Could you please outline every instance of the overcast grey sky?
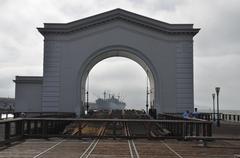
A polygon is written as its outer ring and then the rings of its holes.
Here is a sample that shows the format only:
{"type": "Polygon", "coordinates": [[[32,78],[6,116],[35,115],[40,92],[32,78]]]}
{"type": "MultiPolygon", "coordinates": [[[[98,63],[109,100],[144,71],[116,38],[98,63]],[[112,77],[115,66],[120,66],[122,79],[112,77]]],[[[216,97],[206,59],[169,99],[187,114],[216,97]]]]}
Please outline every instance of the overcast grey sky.
{"type": "MultiPolygon", "coordinates": [[[[195,98],[195,106],[202,108],[211,108],[211,95],[214,91],[215,86],[221,86],[220,99],[221,107],[225,109],[236,109],[240,110],[240,104],[238,100],[240,97],[239,89],[240,73],[239,69],[240,65],[240,35],[239,31],[240,25],[240,1],[236,0],[139,0],[100,0],[88,0],[84,1],[74,0],[68,0],[66,1],[56,0],[0,0],[0,63],[0,97],[14,97],[14,85],[12,81],[15,75],[42,75],[43,51],[43,37],[37,32],[36,27],[42,27],[44,23],[65,23],[117,8],[121,8],[162,21],[170,23],[193,23],[195,27],[201,28],[201,30],[194,39],[194,68],[195,98]]],[[[134,80],[135,76],[131,76],[131,72],[136,72],[136,75],[143,76],[145,75],[138,65],[131,66],[136,69],[129,69],[129,73],[122,65],[122,63],[135,65],[135,62],[127,62],[127,60],[115,60],[114,68],[126,74],[130,74],[127,78],[134,80]]],[[[141,92],[141,96],[145,86],[145,78],[141,77],[142,81],[135,84],[136,90],[131,89],[123,95],[131,95],[130,104],[138,94],[136,92],[141,92]]],[[[99,64],[98,69],[106,69],[108,61],[99,64]]],[[[114,80],[114,77],[107,76],[108,79],[114,80]]],[[[111,75],[112,68],[106,75],[111,75]]],[[[141,104],[137,100],[135,104],[141,104]]],[[[95,75],[97,78],[97,70],[95,75]]],[[[94,74],[92,79],[94,82],[94,74]]]]}
{"type": "Polygon", "coordinates": [[[89,76],[89,87],[90,101],[94,102],[98,97],[102,97],[105,90],[107,94],[111,94],[116,96],[120,96],[120,100],[126,102],[127,106],[126,108],[145,109],[146,101],[146,95],[147,75],[143,68],[139,64],[132,60],[127,58],[119,57],[112,57],[104,60],[95,65],[90,72],[89,76]]]}

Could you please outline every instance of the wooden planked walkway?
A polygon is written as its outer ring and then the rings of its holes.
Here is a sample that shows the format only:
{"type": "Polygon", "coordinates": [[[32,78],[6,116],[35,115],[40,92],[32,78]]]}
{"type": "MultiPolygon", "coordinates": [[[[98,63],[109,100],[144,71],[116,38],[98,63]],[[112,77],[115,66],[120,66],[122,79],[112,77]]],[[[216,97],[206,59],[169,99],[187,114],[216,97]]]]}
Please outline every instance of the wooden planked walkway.
{"type": "Polygon", "coordinates": [[[158,141],[143,139],[139,139],[133,140],[134,146],[128,143],[131,141],[124,139],[119,139],[115,140],[111,139],[100,139],[96,145],[92,145],[94,144],[92,139],[79,140],[65,139],[59,139],[55,138],[55,139],[46,140],[42,139],[27,139],[26,141],[18,143],[5,149],[0,149],[0,158],[14,157],[15,158],[78,158],[82,157],[87,158],[104,158],[108,157],[115,158],[155,158],[207,158],[233,158],[235,155],[240,154],[240,141],[216,141],[208,143],[208,147],[202,147],[198,141],[188,141],[166,140],[158,141]]]}

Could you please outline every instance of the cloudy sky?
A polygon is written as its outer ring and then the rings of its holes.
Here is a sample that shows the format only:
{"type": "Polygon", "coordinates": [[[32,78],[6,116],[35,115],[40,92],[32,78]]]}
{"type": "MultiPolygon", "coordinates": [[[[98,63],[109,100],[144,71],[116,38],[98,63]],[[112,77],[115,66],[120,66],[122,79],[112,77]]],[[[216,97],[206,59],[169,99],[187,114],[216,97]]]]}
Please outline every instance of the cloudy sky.
{"type": "MultiPolygon", "coordinates": [[[[64,1],[58,0],[0,0],[0,97],[14,97],[14,85],[12,81],[15,75],[42,75],[43,51],[43,38],[36,29],[36,27],[42,27],[44,23],[64,23],[72,21],[117,8],[125,9],[146,16],[170,23],[193,23],[195,27],[202,29],[194,39],[194,62],[195,106],[207,109],[211,108],[211,95],[214,91],[215,86],[221,86],[220,99],[221,107],[225,109],[236,109],[240,110],[240,104],[238,100],[240,97],[240,83],[240,34],[239,30],[240,26],[240,1],[236,0],[152,0],[85,0],[87,1],[71,0],[64,1]]],[[[118,59],[114,58],[103,61],[96,66],[91,73],[90,80],[91,81],[90,88],[92,92],[91,96],[99,96],[100,91],[105,88],[95,82],[100,75],[104,73],[107,82],[120,85],[118,92],[115,86],[106,88],[113,92],[120,93],[129,104],[139,105],[138,107],[145,105],[145,97],[144,93],[146,86],[146,75],[138,65],[132,61],[125,59],[118,59]],[[128,75],[127,80],[135,81],[136,77],[142,79],[133,84],[135,88],[127,89],[120,88],[129,84],[126,79],[122,80],[124,75],[128,75]],[[128,64],[133,68],[128,71],[122,66],[128,64]],[[116,74],[116,68],[123,75],[116,74]],[[138,96],[143,99],[134,99],[138,96]],[[136,75],[131,75],[133,71],[136,75]],[[109,64],[113,65],[110,69],[109,64]],[[93,87],[97,87],[95,91],[93,87]]]]}

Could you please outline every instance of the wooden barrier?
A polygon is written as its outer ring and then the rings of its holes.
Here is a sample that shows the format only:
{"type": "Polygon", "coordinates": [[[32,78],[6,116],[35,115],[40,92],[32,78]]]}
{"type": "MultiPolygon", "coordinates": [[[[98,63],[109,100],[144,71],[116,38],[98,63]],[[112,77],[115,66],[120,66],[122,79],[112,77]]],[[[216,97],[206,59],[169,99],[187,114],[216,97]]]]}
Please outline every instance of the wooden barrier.
{"type": "MultiPolygon", "coordinates": [[[[4,129],[4,135],[0,143],[5,144],[14,141],[18,138],[18,139],[23,138],[38,138],[61,137],[75,137],[79,138],[88,137],[99,137],[95,134],[83,135],[82,131],[84,128],[83,124],[95,123],[100,125],[105,124],[112,127],[111,129],[112,131],[111,133],[102,137],[109,137],[113,138],[120,137],[133,138],[137,138],[138,136],[133,134],[126,136],[117,135],[116,131],[119,125],[126,124],[141,124],[146,126],[148,132],[144,135],[140,135],[138,137],[148,138],[152,137],[151,134],[154,128],[161,128],[170,131],[169,135],[163,136],[166,138],[176,138],[180,139],[186,136],[208,136],[208,137],[212,135],[212,123],[208,121],[190,120],[161,120],[139,119],[85,119],[63,118],[16,118],[18,119],[2,120],[1,119],[0,123],[4,129]],[[63,132],[65,127],[69,124],[74,122],[77,123],[80,131],[77,135],[73,136],[64,134],[63,132]]],[[[156,138],[164,138],[161,136],[156,136],[156,138]]]]}
{"type": "Polygon", "coordinates": [[[161,120],[190,120],[188,118],[184,118],[183,119],[182,114],[178,113],[165,113],[161,114],[158,114],[158,119],[161,120]]]}

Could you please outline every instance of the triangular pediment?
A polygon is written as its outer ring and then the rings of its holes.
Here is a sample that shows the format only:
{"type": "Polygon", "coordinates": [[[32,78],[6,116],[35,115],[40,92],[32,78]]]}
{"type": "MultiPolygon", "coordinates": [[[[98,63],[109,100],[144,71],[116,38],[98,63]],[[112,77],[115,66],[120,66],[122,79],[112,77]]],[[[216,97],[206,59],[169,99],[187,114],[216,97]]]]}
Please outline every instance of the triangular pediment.
{"type": "Polygon", "coordinates": [[[198,33],[199,29],[193,28],[193,24],[171,24],[160,21],[147,17],[140,15],[121,9],[115,9],[110,11],[99,14],[89,17],[75,21],[68,23],[45,23],[43,28],[38,28],[39,32],[44,35],[50,33],[69,33],[77,31],[79,31],[87,29],[101,25],[118,20],[120,21],[124,21],[136,25],[157,31],[158,31],[170,34],[192,34],[193,36],[198,33]]]}

